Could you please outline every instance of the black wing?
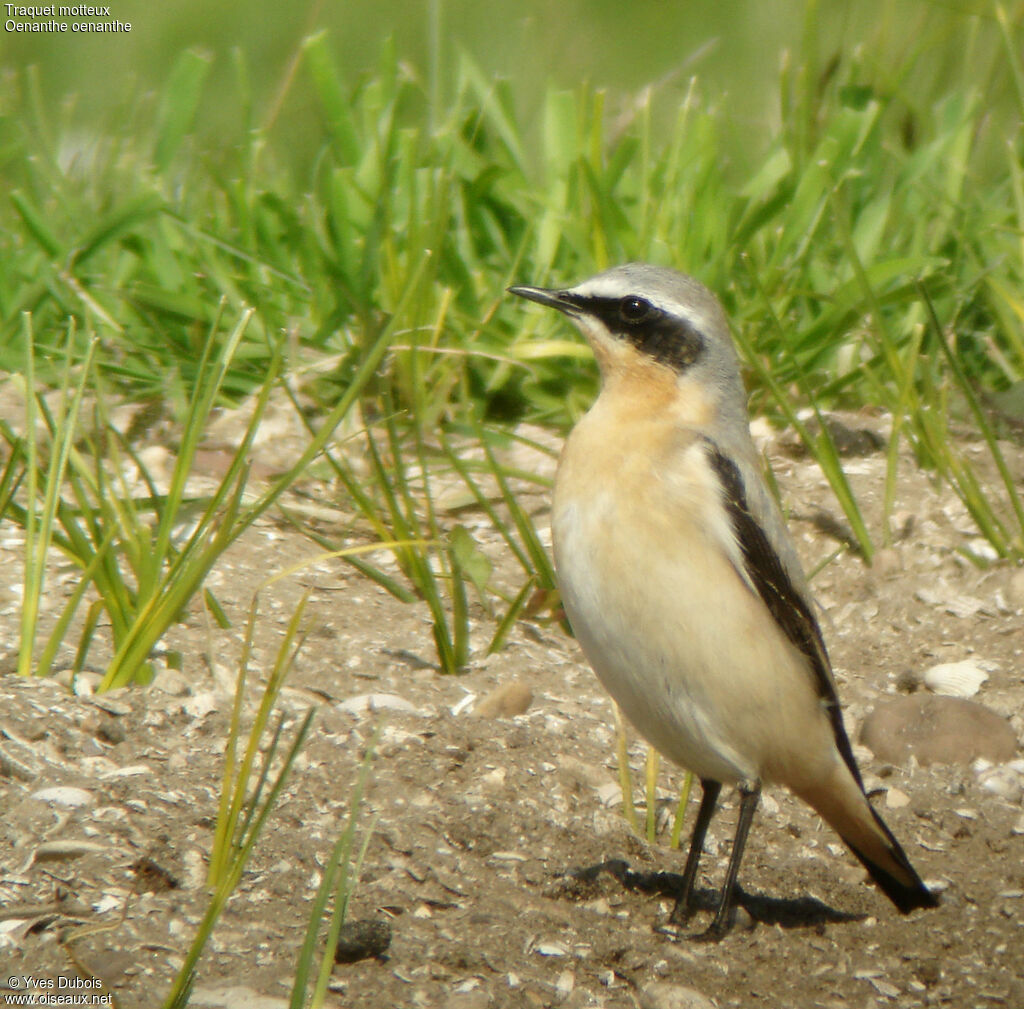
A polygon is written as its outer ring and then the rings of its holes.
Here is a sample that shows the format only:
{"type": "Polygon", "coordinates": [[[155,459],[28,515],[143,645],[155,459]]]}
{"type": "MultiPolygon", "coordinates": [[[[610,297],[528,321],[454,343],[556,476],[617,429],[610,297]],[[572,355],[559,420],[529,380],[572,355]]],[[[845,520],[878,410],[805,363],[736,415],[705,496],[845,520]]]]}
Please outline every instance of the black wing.
{"type": "Polygon", "coordinates": [[[713,442],[707,441],[709,458],[722,486],[726,506],[743,556],[746,573],[778,625],[797,649],[807,657],[814,674],[816,688],[828,712],[839,751],[858,784],[863,788],[862,782],[842,720],[839,700],[836,693],[829,659],[820,628],[807,600],[793,583],[764,530],[750,511],[740,473],[736,464],[722,453],[713,442]]]}

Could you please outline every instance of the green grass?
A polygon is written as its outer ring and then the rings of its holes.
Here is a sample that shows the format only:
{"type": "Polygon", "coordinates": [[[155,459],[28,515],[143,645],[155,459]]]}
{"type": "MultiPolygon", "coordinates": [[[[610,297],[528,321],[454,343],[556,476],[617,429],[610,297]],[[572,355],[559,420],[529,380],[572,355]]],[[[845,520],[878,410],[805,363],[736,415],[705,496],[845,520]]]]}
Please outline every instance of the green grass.
{"type": "Polygon", "coordinates": [[[239,882],[279,796],[290,777],[295,759],[301,751],[315,716],[315,709],[309,709],[295,731],[279,768],[274,765],[286,718],[281,716],[267,746],[264,736],[285,678],[301,648],[300,627],[305,604],[305,598],[294,611],[270,672],[253,725],[249,731],[243,757],[238,762],[237,752],[241,734],[241,718],[249,661],[258,612],[258,595],[253,598],[238,678],[226,751],[221,803],[208,872],[210,901],[164,1003],[164,1009],[180,1009],[188,1004],[197,974],[197,965],[218,920],[239,882]],[[256,761],[262,745],[266,745],[257,775],[256,761]]]}
{"type": "Polygon", "coordinates": [[[815,7],[809,6],[801,59],[785,63],[779,82],[782,122],[757,169],[742,175],[722,138],[721,116],[692,81],[674,110],[672,89],[639,94],[612,124],[611,97],[594,89],[548,90],[536,128],[518,120],[514,84],[491,79],[464,54],[450,72],[450,102],[425,116],[425,87],[386,43],[375,72],[353,85],[344,79],[326,33],[306,38],[263,126],[245,84],[251,72],[236,55],[238,111],[250,129],[234,149],[196,150],[190,131],[207,94],[209,56],[185,51],[156,97],[142,96],[125,123],[95,133],[51,119],[32,70],[16,76],[0,134],[7,197],[0,243],[0,364],[29,388],[79,390],[70,412],[51,418],[41,398],[29,396],[24,427],[5,426],[4,514],[29,534],[20,670],[46,673],[80,606],[85,606],[83,662],[97,625],[110,626],[112,654],[105,687],[147,678],[147,655],[197,592],[223,549],[284,493],[341,422],[358,429],[372,477],[367,484],[333,451],[327,457],[335,479],[377,537],[397,542],[398,579],[354,556],[350,561],[402,599],[426,602],[442,670],[456,673],[470,661],[469,608],[477,601],[497,625],[490,647],[498,647],[534,588],[551,592],[551,567],[490,446],[520,419],[566,431],[595,395],[596,375],[588,353],[561,321],[509,302],[503,290],[509,282],[564,283],[629,258],[675,265],[696,273],[723,296],[749,369],[752,408],[796,428],[820,462],[865,559],[888,538],[888,518],[869,528],[824,425],[809,431],[797,417],[801,408],[869,407],[891,418],[886,510],[895,508],[900,445],[954,489],[999,557],[1024,551],[1024,506],[998,440],[1020,419],[992,406],[1024,380],[1024,184],[1019,130],[993,156],[990,110],[1010,108],[1024,118],[1021,17],[997,6],[962,39],[944,35],[939,14],[895,65],[869,64],[866,47],[840,53],[825,67],[815,44],[815,7]],[[285,378],[314,401],[310,452],[255,507],[245,503],[247,443],[212,500],[188,499],[187,475],[211,408],[255,394],[262,403],[285,378]],[[101,404],[120,397],[155,402],[177,418],[181,433],[171,490],[133,499],[103,461],[137,462],[133,445],[112,431],[101,404]],[[433,488],[455,472],[504,537],[523,570],[517,584],[497,584],[467,531],[437,512],[433,488]],[[39,653],[33,650],[46,551],[60,548],[83,571],[80,589],[39,653]],[[322,147],[308,171],[275,144],[275,124],[289,103],[313,104],[322,122],[322,147]],[[948,432],[965,425],[977,432],[997,480],[986,482],[948,432]],[[922,96],[912,85],[939,55],[949,70],[934,94],[922,96]],[[203,516],[195,535],[180,549],[170,531],[193,512],[203,516]],[[502,501],[488,502],[478,482],[498,477],[502,501]],[[473,442],[487,449],[483,465],[467,461],[473,442]],[[83,402],[93,404],[88,433],[77,416],[83,402]],[[979,76],[975,55],[999,55],[979,76]],[[37,438],[33,418],[42,416],[49,432],[37,438]]]}
{"type": "MultiPolygon", "coordinates": [[[[250,662],[259,614],[259,594],[278,578],[269,579],[253,596],[240,663],[225,754],[220,808],[208,868],[209,903],[163,1005],[165,1009],[181,1009],[188,1005],[203,952],[257,845],[314,722],[316,710],[311,707],[299,721],[280,761],[276,760],[287,716],[282,713],[268,742],[267,731],[284,683],[304,643],[303,618],[307,596],[297,605],[277,649],[253,722],[244,737],[244,751],[239,759],[239,745],[243,740],[242,719],[250,662]]],[[[306,938],[298,954],[290,1004],[297,1009],[309,1005],[313,1009],[324,1004],[340,928],[344,922],[375,822],[363,828],[360,849],[355,850],[359,811],[372,763],[379,728],[364,756],[351,797],[348,818],[333,847],[309,915],[306,938]],[[316,981],[312,995],[307,999],[310,978],[316,965],[316,981]],[[330,913],[325,936],[320,937],[329,905],[330,913]]]]}
{"type": "Polygon", "coordinates": [[[778,82],[782,122],[757,168],[744,174],[722,138],[721,116],[692,81],[673,109],[676,91],[652,86],[612,121],[610,95],[590,88],[547,91],[536,127],[520,122],[513,83],[491,79],[464,54],[444,81],[449,103],[425,113],[426,88],[385,43],[375,72],[354,84],[344,80],[328,34],[307,37],[262,124],[238,53],[235,101],[249,131],[230,149],[196,150],[191,131],[208,92],[209,56],[185,51],[156,96],[143,95],[121,125],[94,132],[53,119],[32,70],[15,76],[0,134],[7,197],[0,243],[0,364],[27,388],[76,390],[70,410],[51,417],[41,396],[29,396],[24,426],[8,424],[0,504],[29,534],[19,668],[45,674],[83,606],[83,663],[98,625],[112,628],[106,687],[148,678],[148,655],[197,592],[223,549],[287,490],[340,424],[357,431],[370,481],[332,450],[324,459],[368,529],[394,546],[398,578],[355,556],[350,561],[401,599],[424,601],[431,614],[440,668],[455,673],[471,661],[469,610],[477,603],[497,627],[488,648],[498,648],[535,588],[550,594],[554,577],[531,520],[519,508],[492,447],[520,419],[565,431],[593,399],[597,376],[588,352],[560,321],[508,301],[503,290],[512,280],[563,284],[629,258],[675,265],[698,274],[726,301],[749,372],[752,408],[796,428],[828,477],[864,558],[888,540],[888,518],[869,528],[825,425],[804,426],[801,408],[869,407],[890,418],[886,512],[895,508],[900,446],[954,489],[999,557],[1024,551],[1024,506],[999,441],[1020,419],[1005,409],[1024,378],[1024,181],[1019,130],[992,154],[992,109],[1024,114],[1021,17],[997,5],[962,38],[950,36],[941,15],[925,20],[919,42],[889,64],[868,62],[867,46],[839,53],[825,66],[815,41],[817,8],[809,4],[800,59],[785,63],[778,82]],[[248,439],[212,500],[189,499],[186,482],[211,409],[253,395],[263,404],[281,381],[312,399],[309,452],[255,505],[245,497],[248,439]],[[141,465],[131,443],[113,431],[101,405],[118,397],[156,403],[176,418],[181,433],[170,491],[139,500],[104,462],[141,465]],[[434,488],[454,473],[505,539],[522,570],[516,584],[498,584],[466,529],[437,511],[434,488]],[[60,549],[82,570],[81,586],[39,652],[33,649],[47,550],[60,549]],[[296,103],[315,107],[322,123],[322,147],[310,167],[275,144],[281,111],[296,103]],[[949,432],[966,424],[978,433],[996,480],[985,481],[949,432]],[[948,71],[927,96],[915,84],[937,58],[948,71]],[[183,548],[171,531],[195,513],[200,525],[183,548]],[[489,501],[480,481],[496,479],[502,500],[489,501]],[[999,56],[979,76],[975,56],[999,56]]]}

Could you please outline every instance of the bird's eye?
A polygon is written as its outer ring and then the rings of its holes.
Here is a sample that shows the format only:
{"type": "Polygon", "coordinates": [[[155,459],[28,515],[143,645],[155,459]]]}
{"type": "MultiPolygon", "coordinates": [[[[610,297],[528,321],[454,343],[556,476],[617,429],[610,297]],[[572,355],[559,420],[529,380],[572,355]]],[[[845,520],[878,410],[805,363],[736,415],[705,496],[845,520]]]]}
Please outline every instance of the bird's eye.
{"type": "Polygon", "coordinates": [[[627,323],[635,325],[654,315],[657,311],[651,303],[644,299],[636,296],[627,296],[619,302],[619,313],[622,320],[627,323]]]}

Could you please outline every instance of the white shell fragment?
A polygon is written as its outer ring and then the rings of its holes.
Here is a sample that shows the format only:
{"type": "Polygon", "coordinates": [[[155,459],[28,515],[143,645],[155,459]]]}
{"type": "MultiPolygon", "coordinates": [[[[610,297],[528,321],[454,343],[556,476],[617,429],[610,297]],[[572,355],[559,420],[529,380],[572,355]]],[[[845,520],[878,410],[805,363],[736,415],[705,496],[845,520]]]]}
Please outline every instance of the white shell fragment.
{"type": "Polygon", "coordinates": [[[619,806],[622,802],[622,790],[619,784],[614,782],[609,782],[600,786],[596,789],[598,797],[604,806],[608,807],[619,806]]]}
{"type": "Polygon", "coordinates": [[[954,697],[969,698],[977,694],[981,687],[988,679],[988,673],[984,671],[974,659],[968,659],[959,662],[939,664],[931,668],[924,674],[923,681],[926,687],[934,693],[954,697]]]}
{"type": "Polygon", "coordinates": [[[337,710],[350,714],[357,715],[369,714],[384,711],[397,712],[411,714],[428,714],[425,710],[419,708],[411,702],[400,696],[390,693],[370,693],[350,697],[340,702],[336,706],[337,710]]]}
{"type": "Polygon", "coordinates": [[[40,844],[34,849],[29,865],[46,861],[56,861],[77,858],[86,855],[108,852],[112,849],[108,844],[84,840],[66,839],[60,839],[53,841],[47,841],[40,844]]]}
{"type": "Polygon", "coordinates": [[[549,942],[540,942],[534,946],[534,951],[542,956],[559,957],[568,955],[570,949],[562,943],[557,941],[549,942]]]}
{"type": "Polygon", "coordinates": [[[83,789],[71,786],[55,786],[38,790],[32,794],[32,798],[41,801],[70,808],[75,808],[92,805],[96,802],[93,794],[83,789]]]}
{"type": "Polygon", "coordinates": [[[992,766],[975,766],[975,770],[980,787],[999,796],[1011,803],[1019,803],[1024,797],[1024,760],[1017,760],[992,766]]]}

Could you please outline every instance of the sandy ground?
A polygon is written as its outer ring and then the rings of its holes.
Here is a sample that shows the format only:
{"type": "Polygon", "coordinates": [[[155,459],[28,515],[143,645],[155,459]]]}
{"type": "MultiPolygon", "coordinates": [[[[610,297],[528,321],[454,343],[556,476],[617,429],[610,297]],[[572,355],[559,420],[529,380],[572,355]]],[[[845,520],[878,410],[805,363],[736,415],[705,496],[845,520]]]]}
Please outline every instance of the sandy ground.
{"type": "MultiPolygon", "coordinates": [[[[672,895],[628,888],[608,873],[586,881],[565,875],[572,869],[623,858],[637,873],[680,872],[684,855],[667,844],[682,773],[663,764],[658,791],[658,839],[651,845],[631,832],[621,814],[612,708],[569,637],[550,621],[522,621],[498,655],[475,658],[465,676],[439,676],[425,606],[401,604],[338,560],[319,561],[264,592],[246,717],[251,721],[259,685],[301,593],[310,591],[307,639],[279,703],[292,730],[311,704],[319,707],[306,748],[200,964],[193,1006],[284,1007],[321,868],[345,822],[360,762],[376,731],[380,733],[359,823],[373,832],[348,917],[390,927],[390,943],[382,955],[335,967],[328,1004],[356,1009],[528,1007],[956,1007],[1024,1006],[1024,764],[885,762],[861,745],[856,748],[874,801],[928,883],[942,890],[942,907],[902,918],[868,882],[858,864],[813,813],[781,790],[767,789],[743,863],[741,925],[720,944],[701,944],[663,934],[672,895]]],[[[112,994],[122,1008],[159,1006],[208,903],[205,872],[214,830],[234,676],[252,592],[270,574],[318,552],[296,532],[268,522],[255,526],[227,555],[210,582],[234,626],[220,631],[197,606],[166,640],[185,657],[183,671],[165,671],[153,688],[75,697],[61,683],[0,676],[0,987],[53,982],[54,990],[112,994]]],[[[832,559],[813,579],[852,737],[873,709],[920,686],[924,672],[939,663],[969,660],[989,676],[973,699],[1001,717],[1018,746],[1024,734],[1023,588],[1021,571],[1003,563],[979,571],[957,552],[972,540],[971,524],[955,498],[907,463],[900,482],[898,538],[871,569],[847,552],[832,559]]],[[[839,516],[817,468],[774,444],[771,454],[805,564],[813,568],[837,550],[819,515],[839,516]]],[[[11,669],[17,624],[18,534],[8,528],[0,545],[0,651],[11,669]]],[[[736,807],[728,795],[709,839],[699,889],[708,906],[727,859],[736,807]]],[[[850,477],[877,531],[885,461],[877,454],[847,459],[850,477]]],[[[519,588],[506,550],[480,514],[458,514],[495,564],[495,580],[519,588]]],[[[645,747],[631,736],[630,755],[639,804],[645,747]]],[[[55,601],[73,584],[73,571],[57,569],[51,583],[55,601]]],[[[476,612],[476,645],[486,644],[494,623],[476,612]]],[[[534,493],[527,502],[544,525],[546,501],[534,493]]],[[[695,787],[685,831],[690,827],[699,791],[695,787]]],[[[305,489],[326,500],[328,487],[305,489]]]]}

